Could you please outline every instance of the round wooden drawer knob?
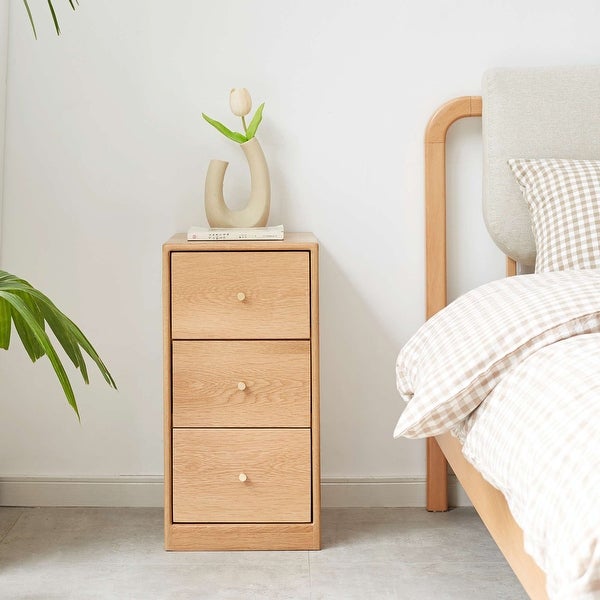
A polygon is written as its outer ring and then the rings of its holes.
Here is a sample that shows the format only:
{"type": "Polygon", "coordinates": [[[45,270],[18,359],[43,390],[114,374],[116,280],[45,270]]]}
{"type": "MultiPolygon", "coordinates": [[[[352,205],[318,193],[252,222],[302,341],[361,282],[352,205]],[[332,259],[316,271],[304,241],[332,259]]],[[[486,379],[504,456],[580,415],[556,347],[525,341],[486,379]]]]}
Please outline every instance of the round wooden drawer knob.
{"type": "Polygon", "coordinates": [[[239,476],[239,481],[241,482],[245,482],[247,479],[247,475],[245,473],[241,473],[239,476]]]}
{"type": "Polygon", "coordinates": [[[244,382],[240,382],[237,384],[238,390],[243,391],[246,389],[246,384],[244,382]]]}
{"type": "Polygon", "coordinates": [[[237,299],[241,302],[243,302],[246,298],[246,297],[245,293],[241,292],[240,291],[237,295],[237,299]]]}

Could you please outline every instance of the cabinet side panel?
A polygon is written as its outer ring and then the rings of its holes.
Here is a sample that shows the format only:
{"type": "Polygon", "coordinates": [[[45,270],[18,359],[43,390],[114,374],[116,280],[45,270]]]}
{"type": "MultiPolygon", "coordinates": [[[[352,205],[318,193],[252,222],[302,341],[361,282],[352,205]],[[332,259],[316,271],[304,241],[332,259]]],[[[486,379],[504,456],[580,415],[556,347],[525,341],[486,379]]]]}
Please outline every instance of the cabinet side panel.
{"type": "Polygon", "coordinates": [[[171,393],[172,387],[171,362],[171,253],[167,246],[163,246],[162,283],[163,319],[163,436],[164,458],[164,511],[165,545],[167,549],[170,545],[170,537],[172,529],[172,466],[171,411],[171,393]]]}
{"type": "Polygon", "coordinates": [[[321,510],[320,463],[320,355],[319,350],[320,346],[319,329],[319,272],[318,245],[314,244],[310,251],[311,310],[311,357],[312,427],[312,506],[314,529],[314,548],[320,548],[320,514],[321,510]]]}

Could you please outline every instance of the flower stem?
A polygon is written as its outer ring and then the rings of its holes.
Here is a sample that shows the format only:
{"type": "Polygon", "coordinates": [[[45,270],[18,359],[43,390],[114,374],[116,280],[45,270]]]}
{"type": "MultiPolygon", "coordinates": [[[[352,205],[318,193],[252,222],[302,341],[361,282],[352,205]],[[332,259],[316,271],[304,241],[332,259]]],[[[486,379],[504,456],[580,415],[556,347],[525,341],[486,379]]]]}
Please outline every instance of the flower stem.
{"type": "Polygon", "coordinates": [[[241,117],[242,121],[245,134],[246,132],[247,134],[247,128],[245,118],[245,116],[243,116],[241,117]]]}

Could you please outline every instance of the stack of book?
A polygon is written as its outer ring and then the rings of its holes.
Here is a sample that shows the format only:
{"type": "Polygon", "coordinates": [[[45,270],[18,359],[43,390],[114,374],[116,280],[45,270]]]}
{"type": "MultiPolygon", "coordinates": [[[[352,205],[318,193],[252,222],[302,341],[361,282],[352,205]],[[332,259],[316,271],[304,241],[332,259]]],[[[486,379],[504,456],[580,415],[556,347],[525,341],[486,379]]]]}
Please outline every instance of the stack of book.
{"type": "Polygon", "coordinates": [[[188,241],[210,241],[261,240],[284,240],[284,227],[281,225],[268,227],[234,228],[218,228],[192,227],[188,230],[187,237],[188,241]]]}

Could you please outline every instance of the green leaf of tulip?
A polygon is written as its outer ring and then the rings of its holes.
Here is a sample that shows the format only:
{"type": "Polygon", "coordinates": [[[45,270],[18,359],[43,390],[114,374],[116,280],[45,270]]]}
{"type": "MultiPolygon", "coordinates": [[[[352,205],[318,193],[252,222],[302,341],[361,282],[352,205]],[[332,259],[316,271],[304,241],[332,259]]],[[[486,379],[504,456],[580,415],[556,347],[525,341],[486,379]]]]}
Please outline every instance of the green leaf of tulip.
{"type": "Polygon", "coordinates": [[[0,348],[8,350],[10,342],[12,321],[26,351],[33,362],[47,354],[68,402],[79,419],[79,413],[72,387],[61,361],[45,329],[46,322],[56,338],[75,367],[80,370],[84,383],[89,383],[87,367],[81,350],[87,353],[98,368],[108,385],[116,389],[116,385],[108,370],[93,347],[75,323],[59,310],[48,297],[25,281],[0,269],[0,348]]]}
{"type": "Polygon", "coordinates": [[[239,132],[235,132],[231,130],[221,123],[209,117],[204,113],[202,113],[203,118],[220,132],[224,135],[230,139],[239,143],[247,142],[249,138],[239,132]]]}
{"type": "Polygon", "coordinates": [[[262,120],[262,116],[263,110],[265,103],[263,102],[258,108],[255,113],[247,129],[246,135],[249,140],[254,137],[259,126],[262,120]]]}

